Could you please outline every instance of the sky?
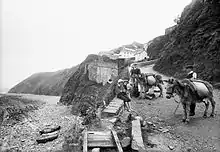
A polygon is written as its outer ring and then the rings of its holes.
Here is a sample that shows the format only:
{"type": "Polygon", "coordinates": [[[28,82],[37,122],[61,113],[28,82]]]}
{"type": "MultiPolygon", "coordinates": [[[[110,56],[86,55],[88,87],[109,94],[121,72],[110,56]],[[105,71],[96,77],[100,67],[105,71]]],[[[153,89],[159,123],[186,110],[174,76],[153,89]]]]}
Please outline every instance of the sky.
{"type": "Polygon", "coordinates": [[[191,0],[128,0],[0,0],[1,4],[1,20],[0,24],[1,29],[0,68],[0,89],[5,88],[9,89],[31,75],[38,72],[48,72],[62,69],[69,68],[82,62],[88,54],[96,54],[101,51],[108,51],[126,44],[130,44],[134,41],[141,43],[146,43],[156,37],[165,34],[165,29],[175,24],[174,20],[183,10],[185,6],[189,4],[191,0]]]}

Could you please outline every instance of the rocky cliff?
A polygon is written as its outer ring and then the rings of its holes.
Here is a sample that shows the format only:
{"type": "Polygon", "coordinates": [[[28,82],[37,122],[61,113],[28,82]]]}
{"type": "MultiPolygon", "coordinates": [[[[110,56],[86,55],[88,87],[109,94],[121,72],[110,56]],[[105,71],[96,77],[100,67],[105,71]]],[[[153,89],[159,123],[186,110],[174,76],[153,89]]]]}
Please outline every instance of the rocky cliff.
{"type": "Polygon", "coordinates": [[[9,90],[9,93],[26,93],[44,95],[51,95],[58,96],[62,93],[64,86],[69,78],[74,74],[78,67],[79,66],[76,66],[69,69],[60,70],[55,72],[46,72],[38,73],[34,74],[21,82],[9,90]]]}
{"type": "Polygon", "coordinates": [[[103,104],[103,100],[107,103],[112,99],[114,98],[114,87],[118,80],[120,76],[124,78],[128,77],[128,72],[126,68],[122,67],[123,66],[118,67],[119,61],[117,60],[112,60],[107,57],[95,55],[89,55],[79,66],[78,70],[70,77],[65,86],[61,97],[60,102],[66,105],[74,105],[73,108],[73,113],[77,113],[80,108],[79,106],[83,104],[84,103],[90,106],[97,107],[95,106],[103,104]],[[114,80],[113,81],[112,85],[106,82],[110,79],[114,80]]]}
{"type": "Polygon", "coordinates": [[[156,64],[154,68],[158,71],[168,75],[177,77],[181,78],[184,77],[184,71],[182,70],[186,65],[190,64],[194,64],[195,70],[198,74],[198,77],[201,79],[207,80],[211,82],[220,82],[220,0],[204,0],[206,1],[198,0],[193,0],[192,3],[185,8],[179,20],[177,25],[173,31],[168,34],[163,36],[164,40],[156,43],[163,46],[157,50],[152,50],[159,52],[157,57],[160,58],[156,64]]]}

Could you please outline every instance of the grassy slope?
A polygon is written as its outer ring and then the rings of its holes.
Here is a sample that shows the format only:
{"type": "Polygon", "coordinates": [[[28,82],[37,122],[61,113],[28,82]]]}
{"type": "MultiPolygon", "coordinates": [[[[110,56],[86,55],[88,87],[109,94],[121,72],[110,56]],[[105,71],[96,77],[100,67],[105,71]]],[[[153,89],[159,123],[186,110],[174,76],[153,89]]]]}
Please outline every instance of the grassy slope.
{"type": "Polygon", "coordinates": [[[66,69],[54,72],[46,72],[38,73],[34,74],[18,84],[11,89],[10,88],[9,93],[28,93],[32,94],[49,95],[59,96],[62,93],[64,86],[66,83],[69,77],[77,70],[78,66],[76,66],[69,69],[66,69]]]}

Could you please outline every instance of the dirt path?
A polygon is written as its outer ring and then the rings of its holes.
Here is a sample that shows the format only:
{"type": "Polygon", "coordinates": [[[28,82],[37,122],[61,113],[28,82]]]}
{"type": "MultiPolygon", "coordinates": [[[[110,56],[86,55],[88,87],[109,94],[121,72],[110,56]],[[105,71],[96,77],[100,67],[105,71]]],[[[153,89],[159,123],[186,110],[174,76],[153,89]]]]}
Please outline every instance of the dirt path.
{"type": "Polygon", "coordinates": [[[3,148],[7,148],[15,150],[20,150],[26,152],[32,152],[30,151],[36,152],[40,151],[41,152],[62,150],[62,145],[64,141],[64,137],[67,132],[73,125],[75,120],[75,116],[71,115],[71,107],[64,106],[55,104],[59,101],[59,97],[53,96],[44,96],[28,95],[24,95],[25,98],[33,99],[37,99],[45,101],[47,103],[40,109],[29,113],[29,117],[27,118],[23,121],[13,126],[5,126],[1,128],[1,136],[4,136],[3,140],[2,138],[2,143],[4,143],[3,148]],[[59,132],[59,137],[53,141],[43,144],[37,144],[36,139],[38,135],[39,130],[40,130],[45,126],[50,124],[55,125],[60,125],[61,127],[60,134],[59,132]]]}
{"type": "MultiPolygon", "coordinates": [[[[164,133],[155,130],[150,133],[147,130],[143,129],[145,144],[149,140],[153,141],[157,145],[157,149],[164,151],[171,151],[169,147],[167,146],[171,146],[174,148],[172,151],[178,151],[176,152],[186,151],[197,152],[195,151],[204,152],[220,152],[220,90],[214,90],[214,96],[216,103],[216,114],[217,114],[215,118],[211,118],[209,117],[205,119],[203,117],[202,118],[205,106],[202,104],[197,104],[196,111],[196,115],[192,117],[188,125],[182,123],[182,116],[183,110],[181,106],[178,109],[175,115],[173,113],[177,105],[174,99],[159,98],[152,100],[141,100],[133,99],[132,107],[136,111],[145,119],[155,124],[156,128],[165,128],[169,130],[168,132],[164,133]]],[[[140,70],[143,72],[154,72],[151,65],[140,70]]],[[[211,106],[209,109],[209,115],[211,110],[211,106]]],[[[165,89],[164,94],[165,96],[165,89]]]]}

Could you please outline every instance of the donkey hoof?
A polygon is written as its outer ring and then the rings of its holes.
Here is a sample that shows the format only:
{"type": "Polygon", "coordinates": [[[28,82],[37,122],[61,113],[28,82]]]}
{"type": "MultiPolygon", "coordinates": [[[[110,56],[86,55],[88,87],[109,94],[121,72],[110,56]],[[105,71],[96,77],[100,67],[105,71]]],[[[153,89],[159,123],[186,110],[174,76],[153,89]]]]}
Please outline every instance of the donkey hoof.
{"type": "Polygon", "coordinates": [[[207,114],[205,114],[204,113],[203,118],[207,118],[207,114]]]}
{"type": "Polygon", "coordinates": [[[215,117],[215,114],[211,114],[210,117],[215,117]]]}

